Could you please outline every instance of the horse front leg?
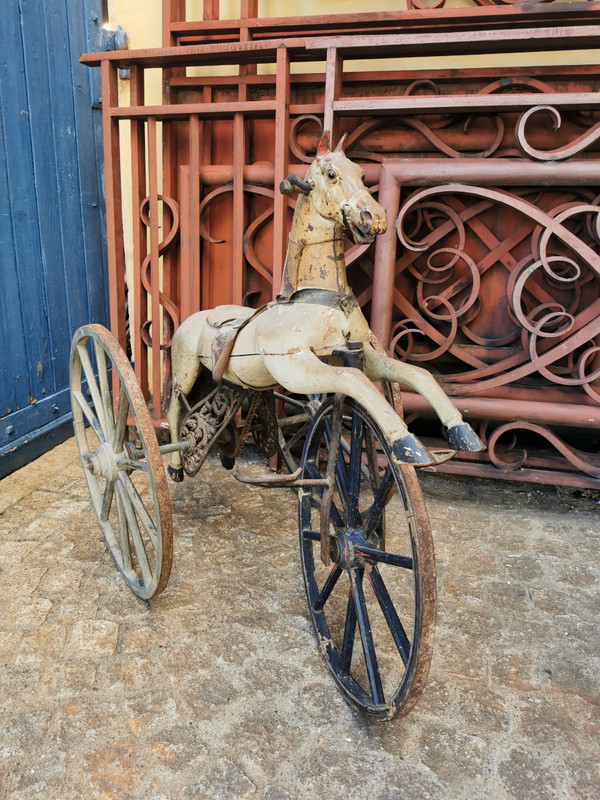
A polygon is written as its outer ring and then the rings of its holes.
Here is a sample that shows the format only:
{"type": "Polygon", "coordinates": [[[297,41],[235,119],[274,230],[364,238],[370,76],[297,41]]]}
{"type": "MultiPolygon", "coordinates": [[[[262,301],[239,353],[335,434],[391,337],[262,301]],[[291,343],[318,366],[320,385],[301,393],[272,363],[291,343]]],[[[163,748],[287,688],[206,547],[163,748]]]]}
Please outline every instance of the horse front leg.
{"type": "Polygon", "coordinates": [[[292,393],[304,394],[321,393],[340,393],[350,396],[373,416],[392,445],[393,459],[400,464],[427,465],[434,462],[426,448],[407,428],[405,424],[361,370],[355,368],[331,366],[323,362],[310,350],[283,355],[263,355],[264,364],[276,382],[292,393]]]}
{"type": "Polygon", "coordinates": [[[386,380],[399,383],[412,389],[422,395],[431,405],[447,430],[448,443],[451,449],[476,452],[484,449],[484,445],[468,423],[464,422],[462,416],[430,372],[425,369],[404,363],[391,358],[384,353],[367,345],[364,351],[364,372],[371,380],[378,381],[386,380]]]}

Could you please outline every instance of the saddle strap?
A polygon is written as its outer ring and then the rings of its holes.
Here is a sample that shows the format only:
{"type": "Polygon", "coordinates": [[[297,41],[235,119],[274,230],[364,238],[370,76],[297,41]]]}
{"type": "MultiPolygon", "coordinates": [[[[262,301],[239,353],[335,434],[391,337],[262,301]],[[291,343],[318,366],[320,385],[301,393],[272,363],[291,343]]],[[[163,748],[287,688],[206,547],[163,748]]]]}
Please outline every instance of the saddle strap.
{"type": "Polygon", "coordinates": [[[221,327],[214,338],[211,347],[211,352],[213,364],[212,371],[213,378],[217,383],[221,382],[223,375],[228,363],[238,333],[242,326],[237,327],[221,327]]]}
{"type": "Polygon", "coordinates": [[[239,332],[250,322],[272,304],[266,304],[256,310],[254,314],[226,321],[220,324],[211,346],[211,353],[213,366],[212,371],[213,378],[217,383],[221,382],[239,332]]]}

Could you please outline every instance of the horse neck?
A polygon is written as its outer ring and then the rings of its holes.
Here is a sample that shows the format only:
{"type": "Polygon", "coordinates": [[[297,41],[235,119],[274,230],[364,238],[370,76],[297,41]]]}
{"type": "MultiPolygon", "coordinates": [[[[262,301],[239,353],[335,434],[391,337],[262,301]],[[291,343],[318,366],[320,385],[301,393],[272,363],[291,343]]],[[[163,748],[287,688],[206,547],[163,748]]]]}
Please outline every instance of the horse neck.
{"type": "Polygon", "coordinates": [[[342,228],[338,223],[324,218],[315,209],[309,194],[298,198],[291,229],[282,279],[280,296],[287,297],[299,289],[310,288],[328,289],[347,295],[351,290],[347,282],[342,228]]]}

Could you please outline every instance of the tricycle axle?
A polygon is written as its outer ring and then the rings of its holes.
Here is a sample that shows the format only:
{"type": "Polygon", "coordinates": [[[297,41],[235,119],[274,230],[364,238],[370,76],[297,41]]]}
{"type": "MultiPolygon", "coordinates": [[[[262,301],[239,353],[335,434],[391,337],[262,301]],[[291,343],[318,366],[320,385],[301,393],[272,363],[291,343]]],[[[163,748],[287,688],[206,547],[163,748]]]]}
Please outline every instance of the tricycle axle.
{"type": "Polygon", "coordinates": [[[187,441],[181,441],[162,445],[161,444],[159,448],[161,455],[167,454],[178,451],[187,451],[190,447],[190,443],[187,441]]]}

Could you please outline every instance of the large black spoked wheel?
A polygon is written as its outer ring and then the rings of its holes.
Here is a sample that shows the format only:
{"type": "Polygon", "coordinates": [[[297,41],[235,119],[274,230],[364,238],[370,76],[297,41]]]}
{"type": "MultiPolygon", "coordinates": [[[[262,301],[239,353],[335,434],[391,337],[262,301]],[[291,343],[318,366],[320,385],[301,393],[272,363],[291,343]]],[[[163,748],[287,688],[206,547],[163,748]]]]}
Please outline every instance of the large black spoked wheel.
{"type": "Polygon", "coordinates": [[[75,332],[71,349],[70,383],[74,431],[94,511],[107,544],[119,570],[130,589],[141,598],[147,599],[162,591],[168,582],[172,560],[172,525],[170,499],[161,455],[151,418],[139,385],[123,350],[110,332],[100,325],[86,325],[75,332]],[[131,436],[129,426],[136,429],[131,436]]]}
{"type": "Polygon", "coordinates": [[[394,463],[389,443],[370,414],[350,398],[338,394],[320,406],[308,431],[302,458],[302,478],[322,485],[307,486],[299,490],[299,523],[301,558],[310,612],[323,655],[337,685],[348,704],[373,718],[384,719],[410,712],[423,690],[431,661],[436,599],[435,562],[430,525],[414,469],[394,463]]]}

